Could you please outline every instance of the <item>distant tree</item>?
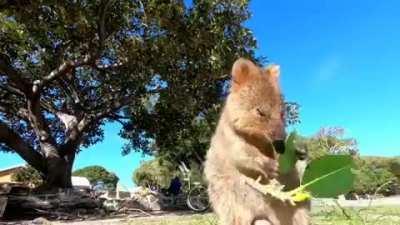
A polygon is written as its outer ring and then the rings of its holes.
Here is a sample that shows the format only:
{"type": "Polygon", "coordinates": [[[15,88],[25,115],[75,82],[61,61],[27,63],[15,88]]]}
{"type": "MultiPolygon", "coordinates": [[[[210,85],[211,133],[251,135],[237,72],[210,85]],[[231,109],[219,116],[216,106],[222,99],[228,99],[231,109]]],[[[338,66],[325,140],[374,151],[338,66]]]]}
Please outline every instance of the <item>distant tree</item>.
{"type": "Polygon", "coordinates": [[[43,184],[43,179],[41,174],[34,168],[28,165],[28,166],[25,167],[21,169],[14,174],[12,176],[12,180],[16,182],[20,182],[30,186],[33,187],[37,187],[43,184]]]}
{"type": "Polygon", "coordinates": [[[156,186],[164,188],[170,184],[171,179],[180,174],[175,164],[170,162],[161,160],[158,158],[155,159],[151,160],[142,163],[139,168],[135,170],[132,177],[133,181],[136,185],[145,187],[152,186],[156,186]]]}
{"type": "Polygon", "coordinates": [[[345,129],[338,127],[327,127],[325,128],[321,128],[316,134],[311,137],[301,137],[300,135],[296,141],[296,145],[300,148],[304,148],[308,153],[310,160],[315,159],[328,154],[343,154],[358,155],[358,149],[357,140],[350,138],[344,138],[345,129]]]}
{"type": "Polygon", "coordinates": [[[362,157],[358,155],[357,141],[347,138],[343,138],[345,132],[343,128],[333,127],[335,128],[322,128],[317,134],[310,137],[306,137],[298,136],[295,142],[296,148],[304,152],[308,152],[309,160],[313,160],[329,154],[348,154],[352,155],[358,168],[354,171],[356,176],[353,193],[361,195],[366,194],[375,194],[375,193],[387,195],[398,193],[400,193],[400,179],[396,179],[396,172],[398,167],[399,169],[398,159],[394,158],[374,157],[362,157]]]}
{"type": "MultiPolygon", "coordinates": [[[[134,150],[150,154],[168,155],[179,159],[185,157],[186,140],[197,127],[193,125],[198,118],[210,118],[207,114],[221,103],[221,93],[227,82],[232,63],[240,56],[256,60],[254,54],[256,42],[251,31],[243,25],[250,15],[247,0],[197,0],[187,7],[183,0],[113,1],[101,0],[79,1],[7,1],[0,1],[0,150],[17,154],[43,175],[45,184],[50,187],[71,187],[71,173],[76,154],[83,148],[103,140],[102,125],[110,120],[123,123],[122,136],[130,141],[124,148],[124,153],[134,150]]],[[[189,154],[193,154],[198,150],[192,149],[189,154]]]]}
{"type": "MultiPolygon", "coordinates": [[[[145,187],[154,186],[162,188],[168,188],[172,179],[178,176],[182,179],[186,179],[190,178],[191,182],[204,182],[203,175],[203,166],[196,161],[193,161],[188,164],[184,163],[183,161],[179,162],[171,162],[158,157],[152,160],[144,162],[134,172],[132,177],[135,184],[145,187]]],[[[183,188],[187,188],[185,185],[183,188]]]]}
{"type": "Polygon", "coordinates": [[[390,167],[390,163],[391,159],[387,158],[369,157],[362,157],[356,159],[356,163],[358,168],[356,171],[357,178],[355,179],[354,192],[358,194],[381,194],[388,195],[392,194],[399,193],[400,189],[400,183],[396,176],[391,172],[390,167]]]}
{"type": "Polygon", "coordinates": [[[100,166],[90,166],[77,170],[73,172],[73,176],[77,176],[86,177],[90,182],[93,185],[100,181],[104,183],[107,188],[114,190],[119,180],[119,179],[115,174],[108,171],[104,168],[100,166]]]}
{"type": "Polygon", "coordinates": [[[399,179],[400,182],[400,157],[397,157],[393,159],[392,160],[390,164],[390,168],[392,173],[396,175],[399,179]]]}
{"type": "Polygon", "coordinates": [[[344,128],[338,127],[327,127],[325,128],[321,128],[319,132],[315,135],[315,139],[318,140],[320,146],[325,149],[331,154],[345,154],[356,155],[358,152],[358,144],[356,140],[352,138],[344,138],[345,130],[344,128]]]}

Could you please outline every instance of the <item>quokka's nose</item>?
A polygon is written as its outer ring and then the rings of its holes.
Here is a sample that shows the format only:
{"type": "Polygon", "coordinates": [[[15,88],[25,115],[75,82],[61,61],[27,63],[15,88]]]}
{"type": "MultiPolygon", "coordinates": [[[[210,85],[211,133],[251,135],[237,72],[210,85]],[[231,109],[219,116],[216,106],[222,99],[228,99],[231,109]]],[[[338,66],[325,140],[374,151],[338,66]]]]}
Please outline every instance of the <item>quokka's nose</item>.
{"type": "Polygon", "coordinates": [[[285,141],[283,140],[275,140],[274,142],[273,140],[273,145],[277,153],[278,152],[279,154],[283,154],[285,151],[285,141]]]}

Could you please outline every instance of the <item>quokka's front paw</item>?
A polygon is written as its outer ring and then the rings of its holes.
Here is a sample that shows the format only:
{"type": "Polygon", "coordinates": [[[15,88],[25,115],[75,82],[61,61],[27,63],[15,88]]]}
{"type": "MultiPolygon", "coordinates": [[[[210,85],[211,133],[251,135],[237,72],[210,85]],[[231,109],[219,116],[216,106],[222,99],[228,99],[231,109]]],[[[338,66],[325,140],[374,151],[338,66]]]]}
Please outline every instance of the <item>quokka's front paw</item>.
{"type": "Polygon", "coordinates": [[[261,166],[263,173],[264,176],[269,179],[277,178],[279,174],[279,165],[278,161],[267,157],[260,159],[261,166]]]}

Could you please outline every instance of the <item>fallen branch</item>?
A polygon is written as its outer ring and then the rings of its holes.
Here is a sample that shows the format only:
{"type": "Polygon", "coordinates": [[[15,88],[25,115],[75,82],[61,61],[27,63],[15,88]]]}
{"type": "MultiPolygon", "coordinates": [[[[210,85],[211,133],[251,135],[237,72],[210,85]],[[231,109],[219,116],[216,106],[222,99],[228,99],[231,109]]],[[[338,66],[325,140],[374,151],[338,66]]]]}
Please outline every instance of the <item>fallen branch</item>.
{"type": "Polygon", "coordinates": [[[137,211],[147,216],[153,216],[153,215],[141,209],[135,208],[123,208],[118,211],[137,211]]]}

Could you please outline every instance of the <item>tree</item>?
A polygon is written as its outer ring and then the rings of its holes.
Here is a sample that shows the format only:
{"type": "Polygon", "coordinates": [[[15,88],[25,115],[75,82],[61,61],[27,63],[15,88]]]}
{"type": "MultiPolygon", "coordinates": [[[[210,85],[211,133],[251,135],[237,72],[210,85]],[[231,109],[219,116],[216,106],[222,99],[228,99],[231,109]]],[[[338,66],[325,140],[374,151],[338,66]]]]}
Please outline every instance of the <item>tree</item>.
{"type": "MultiPolygon", "coordinates": [[[[132,177],[133,181],[136,185],[145,187],[152,186],[156,186],[162,188],[168,188],[172,179],[178,176],[183,180],[190,178],[190,182],[204,182],[203,176],[202,165],[195,161],[193,161],[189,164],[184,163],[183,161],[179,162],[173,162],[165,160],[160,157],[156,157],[155,159],[144,162],[133,173],[132,177]]],[[[184,186],[183,188],[188,188],[184,186]]]]}
{"type": "Polygon", "coordinates": [[[357,142],[355,139],[349,138],[345,138],[343,137],[345,133],[345,129],[340,127],[327,127],[325,128],[321,128],[317,133],[315,136],[315,139],[318,140],[319,144],[321,147],[326,149],[329,153],[334,154],[347,154],[354,155],[358,153],[358,147],[357,142]]]}
{"type": "Polygon", "coordinates": [[[358,168],[356,172],[357,179],[355,181],[354,192],[358,194],[383,194],[388,195],[392,194],[399,193],[400,189],[400,183],[393,172],[390,170],[391,164],[392,159],[388,158],[372,157],[361,157],[356,160],[358,168]]]}
{"type": "Polygon", "coordinates": [[[399,178],[399,182],[400,180],[400,157],[396,157],[394,158],[393,158],[390,164],[390,168],[391,172],[399,178]]]}
{"type": "MultiPolygon", "coordinates": [[[[162,57],[157,59],[161,67],[157,71],[158,77],[154,80],[153,87],[158,87],[162,89],[147,99],[148,104],[144,107],[131,107],[126,110],[126,114],[132,117],[131,123],[126,126],[122,133],[123,137],[130,141],[124,148],[124,154],[137,150],[156,155],[172,162],[195,160],[202,162],[207,149],[208,141],[217,121],[214,118],[216,108],[221,106],[227,87],[231,66],[239,56],[255,59],[253,51],[256,44],[251,32],[241,24],[250,16],[247,7],[247,1],[194,1],[193,7],[183,14],[175,14],[174,21],[161,24],[162,28],[168,30],[179,30],[180,36],[170,36],[163,40],[162,46],[175,46],[168,50],[181,57],[177,64],[172,64],[166,59],[162,57]],[[199,136],[207,136],[206,141],[199,136]],[[178,73],[180,79],[176,78],[178,73]]],[[[153,6],[146,11],[147,15],[157,15],[165,13],[168,8],[160,10],[153,6]]]]}
{"type": "Polygon", "coordinates": [[[100,181],[104,183],[108,188],[114,190],[119,180],[119,179],[115,174],[108,171],[104,168],[100,166],[90,166],[77,170],[73,172],[73,175],[76,176],[86,177],[90,182],[93,185],[100,181]]]}
{"type": "MultiPolygon", "coordinates": [[[[165,146],[165,150],[158,151],[158,157],[173,162],[185,162],[190,167],[199,167],[205,159],[205,156],[209,147],[211,138],[217,124],[222,106],[222,102],[221,102],[204,111],[201,114],[194,118],[191,124],[181,130],[177,130],[177,133],[168,132],[174,136],[174,140],[167,146],[165,146]]],[[[300,123],[299,114],[299,104],[292,102],[287,102],[285,108],[286,114],[286,125],[293,125],[300,123]]],[[[222,96],[226,96],[226,93],[222,92],[222,96]]]]}
{"type": "Polygon", "coordinates": [[[135,170],[132,177],[133,181],[136,185],[145,187],[148,186],[155,185],[163,188],[168,187],[172,178],[173,178],[179,173],[175,165],[167,161],[163,161],[156,157],[155,159],[144,162],[140,165],[140,167],[135,170]]]}
{"type": "Polygon", "coordinates": [[[254,59],[255,40],[251,32],[242,25],[249,16],[247,0],[198,0],[186,7],[182,0],[114,1],[99,0],[54,2],[32,1],[1,1],[0,6],[0,150],[16,153],[43,175],[45,184],[50,187],[71,187],[71,171],[76,155],[81,149],[102,140],[103,132],[101,125],[108,121],[116,121],[123,124],[122,137],[129,139],[131,143],[124,148],[124,153],[134,150],[150,154],[176,151],[176,143],[191,136],[193,122],[198,118],[208,118],[207,112],[221,103],[221,91],[226,86],[232,62],[240,56],[254,59]]]}
{"type": "Polygon", "coordinates": [[[32,187],[37,187],[41,185],[42,185],[43,181],[42,176],[37,170],[32,167],[28,165],[15,173],[15,174],[12,175],[12,180],[16,182],[20,182],[28,185],[32,187]]]}
{"type": "Polygon", "coordinates": [[[307,152],[310,160],[319,158],[322,156],[329,154],[343,154],[358,155],[358,148],[357,141],[352,138],[344,138],[345,129],[338,127],[326,127],[320,129],[316,134],[311,137],[306,137],[298,136],[296,140],[296,147],[303,151],[303,152],[307,152]]]}

